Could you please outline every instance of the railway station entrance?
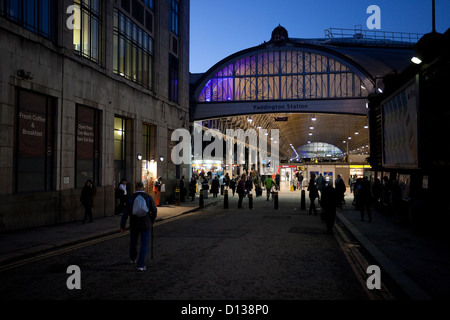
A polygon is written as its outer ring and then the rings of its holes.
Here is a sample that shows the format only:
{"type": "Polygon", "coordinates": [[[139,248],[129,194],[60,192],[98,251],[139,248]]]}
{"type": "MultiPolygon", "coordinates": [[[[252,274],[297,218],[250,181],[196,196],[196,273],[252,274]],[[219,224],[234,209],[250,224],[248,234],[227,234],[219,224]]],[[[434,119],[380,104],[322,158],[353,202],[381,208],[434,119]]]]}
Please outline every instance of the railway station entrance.
{"type": "MultiPolygon", "coordinates": [[[[329,31],[324,39],[308,39],[290,38],[285,28],[278,26],[273,31],[270,41],[236,53],[220,61],[203,74],[191,74],[190,120],[203,130],[216,129],[223,133],[228,129],[259,130],[265,129],[268,141],[277,145],[280,163],[271,169],[275,175],[284,172],[283,181],[291,181],[292,174],[298,170],[308,174],[307,166],[320,164],[337,165],[365,165],[370,150],[368,112],[368,96],[383,91],[382,77],[390,73],[400,71],[408,65],[413,54],[413,43],[388,39],[372,39],[356,34],[338,37],[329,31]],[[296,170],[289,170],[287,179],[286,170],[291,164],[296,170]],[[271,136],[272,129],[277,129],[278,136],[271,136]]],[[[194,153],[193,158],[198,168],[205,159],[194,153]]],[[[231,174],[240,173],[222,163],[222,170],[231,174]]],[[[246,161],[244,168],[250,171],[255,165],[246,161]]],[[[350,171],[349,167],[345,170],[347,177],[350,171]]]]}

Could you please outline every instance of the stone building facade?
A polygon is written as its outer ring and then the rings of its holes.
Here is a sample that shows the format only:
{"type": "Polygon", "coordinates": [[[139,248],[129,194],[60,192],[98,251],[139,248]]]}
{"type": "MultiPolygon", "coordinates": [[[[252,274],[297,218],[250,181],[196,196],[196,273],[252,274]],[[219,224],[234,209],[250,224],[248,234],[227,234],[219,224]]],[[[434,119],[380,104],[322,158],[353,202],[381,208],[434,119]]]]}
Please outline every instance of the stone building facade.
{"type": "Polygon", "coordinates": [[[113,215],[116,204],[115,190],[122,177],[128,181],[128,192],[134,192],[134,182],[144,181],[148,192],[152,192],[151,181],[161,176],[166,185],[166,191],[163,201],[171,198],[180,177],[189,174],[189,167],[175,166],[170,160],[171,132],[177,128],[188,127],[189,101],[189,0],[41,0],[37,1],[5,0],[0,3],[0,232],[80,220],[84,214],[79,199],[83,186],[88,179],[92,180],[96,188],[93,211],[94,217],[113,215]]]}

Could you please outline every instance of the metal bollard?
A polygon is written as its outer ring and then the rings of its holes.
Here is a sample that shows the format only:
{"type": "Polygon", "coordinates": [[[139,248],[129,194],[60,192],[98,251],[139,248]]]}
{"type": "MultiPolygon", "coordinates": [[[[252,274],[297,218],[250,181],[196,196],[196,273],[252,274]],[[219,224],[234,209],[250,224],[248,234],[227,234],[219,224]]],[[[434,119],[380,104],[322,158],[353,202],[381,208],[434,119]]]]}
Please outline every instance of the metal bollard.
{"type": "Polygon", "coordinates": [[[177,187],[175,193],[175,197],[176,205],[179,206],[180,206],[180,189],[178,188],[177,187]]]}
{"type": "Polygon", "coordinates": [[[305,199],[305,190],[301,190],[301,210],[306,210],[305,199]]]}
{"type": "Polygon", "coordinates": [[[204,201],[203,194],[203,190],[200,190],[199,201],[199,207],[202,208],[204,207],[204,201]]]}
{"type": "Polygon", "coordinates": [[[228,209],[228,190],[224,190],[224,209],[228,209]]]}
{"type": "Polygon", "coordinates": [[[275,191],[274,194],[274,209],[278,209],[278,191],[275,191]]]}
{"type": "Polygon", "coordinates": [[[249,193],[249,209],[253,209],[253,197],[252,193],[249,193]]]}

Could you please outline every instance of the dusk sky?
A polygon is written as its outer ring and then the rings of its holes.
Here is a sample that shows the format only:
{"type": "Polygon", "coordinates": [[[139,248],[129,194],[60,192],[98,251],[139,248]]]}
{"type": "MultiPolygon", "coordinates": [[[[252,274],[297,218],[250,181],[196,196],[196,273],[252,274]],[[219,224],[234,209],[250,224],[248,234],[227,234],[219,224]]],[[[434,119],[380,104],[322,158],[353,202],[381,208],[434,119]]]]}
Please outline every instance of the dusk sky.
{"type": "MultiPolygon", "coordinates": [[[[272,30],[279,25],[286,28],[290,38],[324,38],[325,29],[334,28],[354,29],[355,25],[361,25],[363,30],[369,30],[366,23],[371,14],[366,12],[369,5],[377,5],[381,12],[380,17],[381,27],[378,31],[383,31],[417,33],[427,33],[432,31],[432,0],[346,0],[342,1],[330,0],[313,0],[309,1],[299,0],[228,0],[224,1],[214,0],[190,0],[190,73],[200,73],[205,72],[216,63],[230,55],[241,50],[255,46],[270,40],[272,30]]],[[[436,32],[444,33],[450,26],[450,0],[435,0],[436,6],[436,32]]]]}

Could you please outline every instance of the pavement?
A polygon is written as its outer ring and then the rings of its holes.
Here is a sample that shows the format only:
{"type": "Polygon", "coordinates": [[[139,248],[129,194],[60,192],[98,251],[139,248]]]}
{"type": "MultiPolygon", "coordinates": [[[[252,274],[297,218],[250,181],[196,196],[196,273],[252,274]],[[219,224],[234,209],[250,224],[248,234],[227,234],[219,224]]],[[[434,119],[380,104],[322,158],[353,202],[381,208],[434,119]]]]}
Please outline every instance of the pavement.
{"type": "MultiPolygon", "coordinates": [[[[400,287],[408,299],[415,300],[446,300],[450,298],[450,245],[428,236],[414,234],[407,225],[396,223],[393,218],[385,213],[372,209],[372,222],[361,221],[359,212],[351,205],[353,198],[352,194],[346,193],[346,204],[343,209],[338,212],[337,217],[373,258],[382,271],[380,275],[387,274],[400,287]]],[[[54,249],[100,237],[119,233],[120,216],[108,216],[95,218],[93,223],[82,224],[80,221],[0,234],[0,267],[15,261],[54,249]]],[[[156,222],[168,220],[200,209],[197,195],[195,202],[189,199],[179,205],[164,205],[158,208],[158,217],[156,222]]],[[[223,196],[219,195],[218,198],[210,198],[204,200],[204,206],[223,204],[223,196]]],[[[297,191],[280,191],[279,200],[281,205],[283,192],[297,192],[300,198],[301,192],[297,191]]],[[[306,196],[306,210],[309,206],[309,200],[306,196]]]]}

